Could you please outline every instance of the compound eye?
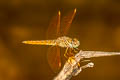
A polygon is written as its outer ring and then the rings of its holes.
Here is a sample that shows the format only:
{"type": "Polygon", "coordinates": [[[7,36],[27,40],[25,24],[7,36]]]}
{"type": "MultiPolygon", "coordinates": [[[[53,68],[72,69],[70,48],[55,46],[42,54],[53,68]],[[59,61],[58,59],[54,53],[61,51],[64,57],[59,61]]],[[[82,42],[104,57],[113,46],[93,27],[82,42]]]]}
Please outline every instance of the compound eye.
{"type": "Polygon", "coordinates": [[[76,37],[75,39],[74,37],[73,41],[77,41],[76,37]]]}
{"type": "Polygon", "coordinates": [[[74,38],[72,42],[75,46],[77,43],[77,39],[74,38]]]}
{"type": "Polygon", "coordinates": [[[79,46],[80,44],[80,42],[75,38],[73,39],[74,45],[79,46]]]}

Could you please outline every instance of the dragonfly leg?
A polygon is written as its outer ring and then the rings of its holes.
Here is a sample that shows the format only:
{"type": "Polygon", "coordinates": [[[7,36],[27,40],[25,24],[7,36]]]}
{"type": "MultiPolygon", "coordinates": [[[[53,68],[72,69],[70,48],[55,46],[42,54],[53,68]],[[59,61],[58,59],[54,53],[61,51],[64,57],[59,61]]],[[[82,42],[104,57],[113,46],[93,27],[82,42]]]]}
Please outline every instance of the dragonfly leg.
{"type": "Polygon", "coordinates": [[[68,59],[68,48],[66,48],[64,55],[64,57],[68,59]]]}
{"type": "MultiPolygon", "coordinates": [[[[71,57],[69,57],[68,62],[72,64],[73,63],[75,62],[75,57],[73,56],[71,57]]],[[[77,63],[78,67],[80,67],[80,62],[77,63]]]]}
{"type": "Polygon", "coordinates": [[[76,53],[80,52],[79,51],[79,49],[77,48],[73,48],[73,51],[76,53]]]}
{"type": "Polygon", "coordinates": [[[80,67],[80,63],[78,63],[79,68],[80,67]]]}
{"type": "Polygon", "coordinates": [[[72,47],[71,49],[67,47],[65,51],[64,57],[65,56],[68,60],[69,57],[73,57],[74,55],[73,51],[72,53],[72,47]],[[68,49],[69,49],[69,50],[68,51],[68,49]]]}
{"type": "Polygon", "coordinates": [[[71,57],[69,57],[68,61],[69,63],[73,63],[75,61],[75,57],[73,56],[71,57]]]}

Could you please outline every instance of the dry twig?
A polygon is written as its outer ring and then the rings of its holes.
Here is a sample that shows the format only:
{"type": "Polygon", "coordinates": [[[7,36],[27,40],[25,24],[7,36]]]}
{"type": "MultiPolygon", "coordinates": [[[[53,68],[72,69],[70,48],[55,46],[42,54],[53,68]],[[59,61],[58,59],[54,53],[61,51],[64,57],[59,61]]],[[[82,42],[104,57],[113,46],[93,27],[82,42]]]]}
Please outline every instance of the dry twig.
{"type": "Polygon", "coordinates": [[[78,65],[81,60],[86,58],[99,57],[107,56],[120,55],[120,53],[118,52],[108,52],[94,51],[81,51],[75,55],[74,58],[69,58],[68,60],[65,64],[63,68],[59,74],[53,79],[56,80],[70,80],[72,76],[75,76],[79,74],[82,70],[83,69],[90,67],[93,67],[94,65],[95,64],[91,62],[87,64],[84,66],[80,66],[78,65]]]}

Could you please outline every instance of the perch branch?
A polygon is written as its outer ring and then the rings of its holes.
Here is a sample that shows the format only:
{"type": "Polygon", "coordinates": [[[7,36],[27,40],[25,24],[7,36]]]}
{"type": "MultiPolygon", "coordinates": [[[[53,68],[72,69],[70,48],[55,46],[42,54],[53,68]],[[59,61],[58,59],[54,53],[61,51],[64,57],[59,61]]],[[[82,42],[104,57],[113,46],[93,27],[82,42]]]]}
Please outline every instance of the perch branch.
{"type": "Polygon", "coordinates": [[[79,64],[82,59],[96,57],[102,57],[107,56],[120,55],[120,53],[118,52],[108,52],[94,51],[80,51],[73,57],[75,58],[69,58],[64,65],[63,69],[62,69],[58,75],[53,79],[56,80],[70,80],[72,76],[76,76],[77,75],[84,69],[89,67],[93,67],[94,65],[95,64],[91,62],[83,66],[80,66],[79,64]]]}

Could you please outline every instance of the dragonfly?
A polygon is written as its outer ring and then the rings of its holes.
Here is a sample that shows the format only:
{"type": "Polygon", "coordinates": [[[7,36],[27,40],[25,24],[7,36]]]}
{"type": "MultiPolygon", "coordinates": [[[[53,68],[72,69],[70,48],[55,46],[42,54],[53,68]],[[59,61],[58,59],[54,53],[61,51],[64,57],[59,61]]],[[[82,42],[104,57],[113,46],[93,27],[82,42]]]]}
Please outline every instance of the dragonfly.
{"type": "Polygon", "coordinates": [[[71,38],[67,36],[68,31],[74,18],[76,13],[76,9],[74,9],[74,10],[70,12],[65,16],[64,16],[62,20],[61,19],[61,13],[62,12],[58,11],[57,15],[53,17],[48,27],[46,34],[47,40],[31,41],[33,40],[27,41],[23,41],[24,44],[40,45],[50,45],[52,46],[48,48],[47,55],[48,62],[50,66],[54,72],[58,71],[61,67],[61,54],[60,47],[64,48],[66,49],[64,55],[65,57],[69,55],[70,51],[69,50],[77,49],[80,44],[80,41],[79,40],[75,38],[71,38]]]}

